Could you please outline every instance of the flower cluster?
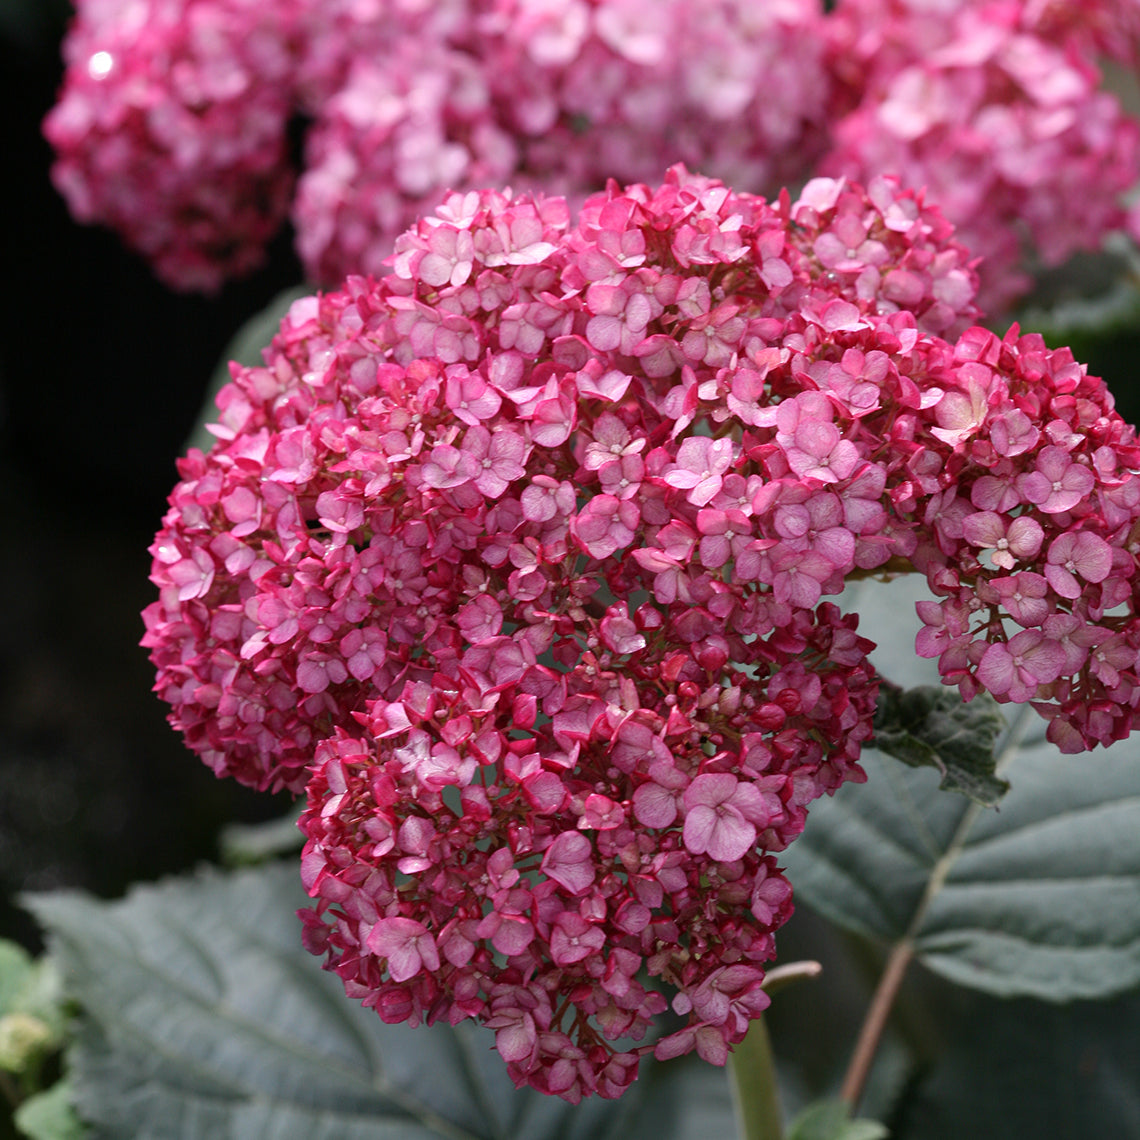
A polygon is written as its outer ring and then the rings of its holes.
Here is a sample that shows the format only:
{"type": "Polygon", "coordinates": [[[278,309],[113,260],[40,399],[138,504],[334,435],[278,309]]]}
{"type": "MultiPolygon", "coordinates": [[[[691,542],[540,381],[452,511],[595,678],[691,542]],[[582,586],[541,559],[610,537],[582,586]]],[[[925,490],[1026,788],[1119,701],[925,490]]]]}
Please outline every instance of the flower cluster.
{"type": "Polygon", "coordinates": [[[310,124],[292,211],[299,251],[310,279],[332,284],[353,273],[379,273],[397,235],[450,191],[506,183],[579,201],[613,179],[645,182],[676,161],[759,192],[823,173],[860,179],[888,172],[932,195],[986,265],[982,283],[985,306],[998,310],[1026,290],[1023,255],[1032,249],[1049,265],[1129,224],[1119,199],[1138,177],[1137,126],[1102,87],[1097,54],[1133,55],[1138,21],[1125,0],[941,0],[933,5],[915,0],[841,0],[826,14],[819,0],[756,4],[730,0],[463,0],[293,0],[268,6],[247,0],[82,0],[68,41],[65,89],[45,128],[59,155],[54,178],[78,217],[114,226],[178,288],[209,288],[250,265],[286,212],[292,187],[284,137],[292,116],[310,124]]]}
{"type": "Polygon", "coordinates": [[[1025,30],[1056,42],[1071,42],[1080,53],[1093,57],[1100,55],[1134,65],[1140,60],[1140,10],[1133,0],[1029,0],[1024,7],[1021,18],[1025,30]]]}
{"type": "Polygon", "coordinates": [[[52,176],[78,220],[103,223],[121,232],[167,282],[182,288],[208,291],[260,263],[265,245],[287,216],[294,184],[286,156],[286,127],[292,110],[286,86],[293,62],[288,5],[266,5],[258,0],[104,0],[82,5],[65,43],[66,79],[62,97],[45,122],[45,133],[59,154],[52,176]]]}
{"type": "MultiPolygon", "coordinates": [[[[1020,268],[1027,247],[1046,265],[1058,265],[1077,250],[1096,249],[1103,235],[1128,224],[1121,196],[1137,182],[1138,124],[1127,118],[1117,98],[1100,88],[1102,77],[1095,61],[1095,33],[1122,32],[1127,22],[1136,23],[1136,13],[1095,5],[1024,3],[1019,0],[956,0],[938,5],[938,18],[932,18],[931,5],[917,0],[843,0],[829,26],[835,72],[844,78],[836,99],[845,108],[833,127],[833,146],[819,169],[864,180],[880,170],[895,173],[908,185],[922,186],[956,224],[960,237],[982,259],[982,306],[999,311],[1027,289],[1030,280],[1020,268]]],[[[1123,34],[1103,37],[1123,44],[1123,34]]]]}
{"type": "Polygon", "coordinates": [[[1001,701],[1030,701],[1050,722],[1047,736],[1067,753],[1127,737],[1134,725],[1139,697],[1136,667],[1140,637],[1135,598],[1136,555],[1140,550],[1140,452],[1132,429],[1115,414],[1103,383],[1089,378],[1067,350],[1049,351],[1037,335],[1020,336],[1015,325],[1003,340],[981,329],[968,330],[953,348],[952,363],[960,379],[938,401],[931,433],[954,451],[945,455],[941,490],[922,498],[924,522],[933,529],[911,557],[942,601],[917,604],[924,627],[915,646],[922,656],[937,657],[944,682],[957,683],[967,700],[983,688],[1001,701]]]}
{"type": "Polygon", "coordinates": [[[311,121],[293,212],[299,250],[311,279],[334,283],[350,273],[379,272],[396,236],[450,189],[510,182],[582,199],[613,177],[626,181],[655,177],[672,162],[685,161],[742,184],[763,185],[794,173],[788,155],[802,162],[819,151],[827,87],[818,0],[786,0],[772,7],[729,0],[660,0],[651,7],[628,0],[453,0],[433,5],[403,0],[295,0],[269,5],[243,0],[82,0],[66,46],[68,67],[61,99],[44,124],[59,157],[53,177],[78,218],[115,227],[176,288],[209,289],[250,266],[285,214],[293,184],[284,140],[291,116],[311,121]]]}
{"type": "Polygon", "coordinates": [[[361,53],[358,27],[341,55],[351,61],[344,86],[320,109],[294,211],[302,257],[317,280],[338,280],[351,272],[379,272],[395,236],[449,187],[510,183],[580,200],[612,177],[624,183],[652,178],[675,160],[715,173],[734,184],[761,186],[794,172],[820,147],[819,132],[827,89],[816,0],[796,0],[773,7],[715,0],[697,6],[688,0],[660,0],[651,7],[628,0],[559,1],[500,0],[468,4],[465,20],[456,13],[427,36],[419,24],[361,53]],[[756,79],[763,74],[771,86],[761,91],[756,79]]]}
{"type": "Polygon", "coordinates": [[[255,786],[307,791],[303,876],[316,906],[305,914],[307,945],[386,1021],[480,1020],[492,1028],[514,1079],[569,1099],[622,1092],[647,1049],[664,1058],[693,1049],[720,1064],[766,1002],[762,971],[791,900],[774,856],[800,833],[810,801],[861,775],[857,756],[870,735],[878,685],[855,621],[828,602],[852,576],[919,569],[938,598],[922,604],[918,651],[939,657],[946,682],[1038,706],[1060,746],[1078,750],[1128,733],[1140,695],[1135,667],[1140,635],[1133,594],[1140,500],[1136,445],[1101,383],[1035,337],[997,337],[973,326],[976,272],[940,214],[888,179],[863,187],[823,178],[772,203],[674,167],[660,188],[611,186],[587,202],[573,226],[564,200],[458,192],[398,240],[390,275],[295,303],[260,368],[233,368],[210,453],[191,452],[155,546],[146,639],[173,722],[214,770],[255,786]],[[638,1044],[668,1000],[684,1025],[652,1044],[638,1044]]]}

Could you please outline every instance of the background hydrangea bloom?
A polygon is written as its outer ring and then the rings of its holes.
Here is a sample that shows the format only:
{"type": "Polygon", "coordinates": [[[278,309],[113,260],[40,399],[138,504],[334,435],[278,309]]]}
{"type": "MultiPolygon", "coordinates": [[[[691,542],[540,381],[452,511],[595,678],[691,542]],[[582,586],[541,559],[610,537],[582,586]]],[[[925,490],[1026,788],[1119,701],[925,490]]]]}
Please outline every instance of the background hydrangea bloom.
{"type": "Polygon", "coordinates": [[[1138,700],[1134,538],[1140,502],[1136,442],[1099,381],[1036,338],[969,328],[977,276],[941,215],[887,179],[863,187],[822,178],[772,204],[675,167],[661,187],[611,185],[571,222],[565,201],[484,191],[455,195],[398,240],[391,274],[294,304],[261,368],[239,369],[219,400],[218,444],[188,457],[152,553],[160,599],[146,611],[147,638],[174,722],[215,770],[257,786],[306,790],[307,944],[387,1021],[483,1020],[516,1081],[568,1098],[621,1093],[648,1048],[662,1058],[693,1050],[719,1064],[765,1003],[762,971],[791,898],[773,857],[801,832],[808,803],[852,778],[874,714],[878,680],[864,658],[871,646],[826,598],[866,571],[922,570],[938,601],[923,602],[918,646],[962,692],[1036,704],[1061,747],[1073,751],[1128,734],[1138,700]],[[665,1001],[642,974],[668,982],[686,1026],[651,1045],[638,1045],[665,1001]]]}
{"type": "Polygon", "coordinates": [[[1096,249],[1104,235],[1128,225],[1122,197],[1137,181],[1137,125],[1124,112],[1116,96],[1102,90],[1093,30],[1112,26],[1117,46],[1127,42],[1117,18],[1135,20],[1134,12],[1102,6],[1037,5],[1008,0],[948,0],[934,5],[906,0],[844,0],[828,23],[834,73],[840,78],[832,147],[820,169],[864,180],[881,171],[897,174],[905,184],[923,188],[954,222],[963,241],[982,258],[982,306],[989,310],[1003,310],[1031,284],[1022,267],[1029,252],[1047,266],[1058,265],[1077,250],[1096,249]]]}
{"type": "Polygon", "coordinates": [[[294,57],[291,5],[241,0],[104,0],[81,5],[63,48],[68,71],[60,100],[45,122],[45,133],[59,154],[52,177],[78,219],[113,226],[152,263],[162,279],[181,288],[214,290],[228,277],[259,265],[266,243],[287,216],[294,181],[286,155],[286,127],[292,111],[289,83],[294,57]]]}
{"type": "Polygon", "coordinates": [[[84,0],[68,40],[65,89],[45,128],[59,155],[54,178],[78,217],[114,226],[176,287],[208,289],[251,266],[287,211],[293,183],[286,156],[286,127],[295,116],[310,124],[292,211],[300,254],[311,280],[334,284],[350,273],[379,272],[397,234],[450,191],[493,184],[567,195],[575,205],[610,179],[653,180],[676,160],[757,192],[822,171],[868,180],[889,173],[938,202],[983,263],[982,300],[987,309],[1003,309],[1029,287],[1026,264],[1055,265],[1131,224],[1120,198],[1137,180],[1137,125],[1103,87],[1097,56],[1133,57],[1136,15],[1127,4],[1080,5],[1012,0],[844,0],[826,15],[816,0],[758,4],[664,0],[650,9],[629,0],[459,0],[427,5],[410,0],[256,5],[244,0],[84,0]]]}
{"type": "Polygon", "coordinates": [[[784,0],[778,5],[668,0],[649,8],[623,0],[459,0],[427,5],[409,0],[259,5],[241,0],[125,0],[82,3],[65,47],[68,67],[60,103],[47,120],[46,133],[60,155],[54,178],[79,218],[111,225],[151,261],[164,280],[178,288],[209,289],[250,267],[287,210],[293,181],[286,157],[286,128],[293,115],[312,122],[293,211],[299,251],[311,279],[334,284],[350,273],[379,272],[396,236],[451,189],[509,182],[582,198],[614,176],[624,181],[655,177],[679,159],[743,184],[760,186],[788,176],[818,149],[827,91],[818,0],[784,0]]]}

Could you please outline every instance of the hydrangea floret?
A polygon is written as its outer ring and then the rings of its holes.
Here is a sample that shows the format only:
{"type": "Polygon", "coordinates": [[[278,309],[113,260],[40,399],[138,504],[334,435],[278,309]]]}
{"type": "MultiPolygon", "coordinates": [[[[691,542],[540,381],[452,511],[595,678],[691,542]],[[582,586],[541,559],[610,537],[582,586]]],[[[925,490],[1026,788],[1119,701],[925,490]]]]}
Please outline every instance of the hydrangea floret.
{"type": "Polygon", "coordinates": [[[872,730],[878,683],[856,620],[830,601],[852,577],[921,571],[933,595],[919,606],[918,647],[962,693],[1034,704],[1062,749],[1075,752],[1129,733],[1137,704],[1136,538],[1140,531],[1140,452],[1105,388],[1065,352],[1013,329],[1003,338],[975,326],[976,268],[940,214],[894,182],[819,179],[771,203],[674,166],[660,187],[608,185],[572,222],[564,200],[486,191],[457,193],[398,240],[390,274],[294,303],[261,368],[232,367],[210,453],[191,452],[152,552],[160,598],[146,610],[146,637],[173,723],[213,769],[256,787],[305,791],[303,879],[316,904],[304,914],[306,945],[386,1022],[482,1021],[516,1081],[568,1099],[622,1093],[647,1051],[662,1059],[691,1051],[720,1064],[766,1004],[764,968],[792,902],[777,856],[801,832],[810,802],[863,775],[857,759],[872,730]],[[670,1006],[681,1027],[651,1040],[652,1020],[670,1006]]]}

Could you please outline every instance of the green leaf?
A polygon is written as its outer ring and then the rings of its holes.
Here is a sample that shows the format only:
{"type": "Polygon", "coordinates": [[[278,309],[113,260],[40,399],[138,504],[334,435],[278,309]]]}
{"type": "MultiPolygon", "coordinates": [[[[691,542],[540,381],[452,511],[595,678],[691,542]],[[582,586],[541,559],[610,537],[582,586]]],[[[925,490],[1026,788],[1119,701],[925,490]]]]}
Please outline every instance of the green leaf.
{"type": "MultiPolygon", "coordinates": [[[[848,785],[812,806],[805,833],[782,856],[797,897],[843,927],[888,944],[911,938],[917,956],[930,968],[955,981],[1000,995],[1062,1000],[1111,996],[1140,984],[1140,737],[1080,756],[1063,756],[1044,739],[1045,722],[1026,706],[1009,706],[1012,726],[998,743],[997,771],[1013,785],[997,812],[941,792],[931,771],[903,768],[867,748],[862,759],[870,780],[864,786],[848,785]]],[[[885,676],[923,683],[937,677],[936,662],[916,658],[913,647],[918,621],[899,621],[918,597],[929,596],[920,576],[885,583],[865,582],[842,597],[860,616],[859,632],[879,644],[871,658],[885,676]]]]}
{"type": "Polygon", "coordinates": [[[1095,1140],[1113,1140],[1140,1137],[1140,992],[1113,1001],[1069,1003],[1063,1006],[1028,1000],[1002,1001],[944,986],[946,992],[933,1002],[932,1015],[939,1023],[941,1042],[937,1063],[911,1089],[892,1122],[893,1140],[1095,1140]]]}
{"type": "Polygon", "coordinates": [[[31,1140],[82,1140],[87,1135],[85,1127],[76,1115],[71,1103],[71,1083],[65,1079],[58,1082],[45,1092],[38,1093],[25,1100],[15,1112],[14,1121],[18,1129],[31,1140]]]}
{"type": "Polygon", "coordinates": [[[846,785],[832,798],[814,804],[804,834],[783,856],[797,897],[846,928],[889,943],[910,939],[920,960],[946,978],[1002,996],[1035,996],[1049,1000],[1106,997],[1140,984],[1140,745],[1131,741],[1082,757],[1063,756],[1044,740],[1044,723],[1026,708],[1007,741],[1002,769],[1014,786],[996,813],[940,792],[931,772],[901,768],[869,750],[863,757],[870,781],[864,786],[846,785]]]}
{"type": "Polygon", "coordinates": [[[198,425],[186,442],[184,451],[195,447],[207,452],[213,445],[215,438],[204,426],[217,420],[216,396],[231,379],[229,365],[232,360],[247,366],[263,365],[262,351],[267,348],[278,331],[282,320],[295,300],[308,295],[314,291],[311,286],[299,285],[282,291],[262,310],[244,323],[227,345],[211,377],[208,391],[198,416],[198,425]]]}
{"type": "Polygon", "coordinates": [[[24,948],[18,944],[5,939],[0,939],[0,1015],[15,1011],[17,1007],[15,1003],[31,974],[34,961],[24,948]]]}
{"type": "Polygon", "coordinates": [[[297,825],[303,804],[298,804],[283,818],[255,824],[231,823],[222,829],[219,839],[220,856],[223,862],[230,867],[252,866],[302,850],[304,838],[297,825]]]}
{"type": "Polygon", "coordinates": [[[839,1100],[826,1100],[809,1105],[797,1116],[790,1128],[787,1140],[881,1140],[888,1136],[888,1131],[880,1122],[864,1119],[851,1120],[848,1106],[839,1100]]]}
{"type": "Polygon", "coordinates": [[[941,773],[941,790],[958,792],[985,806],[994,806],[1009,789],[1009,782],[995,775],[994,744],[1006,725],[997,702],[986,693],[967,703],[963,702],[957,691],[941,686],[926,686],[905,690],[892,685],[883,685],[876,714],[874,742],[878,749],[913,767],[931,766],[941,773]]]}
{"type": "Polygon", "coordinates": [[[732,1110],[724,1072],[691,1059],[659,1065],[648,1062],[638,1083],[618,1102],[590,1099],[577,1106],[513,1087],[487,1033],[470,1024],[413,1028],[385,1025],[375,1013],[346,998],[341,983],[302,948],[295,908],[307,904],[295,865],[271,865],[230,874],[207,870],[193,877],[134,889],[123,902],[105,903],[74,892],[31,896],[26,902],[48,930],[50,953],[59,961],[68,990],[82,1008],[77,1039],[68,1054],[76,1107],[98,1138],[137,1140],[266,1137],[347,1140],[694,1140],[732,1133],[732,1110]]]}
{"type": "Polygon", "coordinates": [[[1024,331],[1041,333],[1050,344],[1062,345],[1104,337],[1123,330],[1135,329],[1140,320],[1140,291],[1137,284],[1140,271],[1140,257],[1132,241],[1118,232],[1107,239],[1102,253],[1079,256],[1040,277],[1037,290],[1022,307],[1017,319],[1024,331]]]}
{"type": "Polygon", "coordinates": [[[20,945],[0,938],[0,1018],[14,1014],[29,1015],[44,1023],[51,1033],[53,1047],[61,1041],[65,1020],[60,980],[54,964],[48,959],[33,959],[20,945]]]}

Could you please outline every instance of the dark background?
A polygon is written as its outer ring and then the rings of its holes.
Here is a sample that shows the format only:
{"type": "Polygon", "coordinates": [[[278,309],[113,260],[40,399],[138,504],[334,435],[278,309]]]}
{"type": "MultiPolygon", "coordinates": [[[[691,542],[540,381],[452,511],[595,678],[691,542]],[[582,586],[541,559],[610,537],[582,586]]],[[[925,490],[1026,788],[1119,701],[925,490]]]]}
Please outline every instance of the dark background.
{"type": "Polygon", "coordinates": [[[214,856],[219,826],[233,819],[251,821],[285,813],[288,799],[249,792],[215,776],[191,754],[165,722],[165,708],[150,691],[154,675],[138,642],[143,632],[139,611],[154,598],[147,551],[177,476],[174,464],[195,421],[212,370],[239,325],[302,275],[287,234],[280,235],[263,270],[212,298],[172,294],[108,231],[75,225],[48,178],[51,152],[39,129],[61,82],[60,42],[69,10],[61,0],[0,0],[0,437],[0,934],[37,947],[35,927],[13,902],[17,891],[76,886],[113,896],[134,879],[152,879],[214,856]]]}

